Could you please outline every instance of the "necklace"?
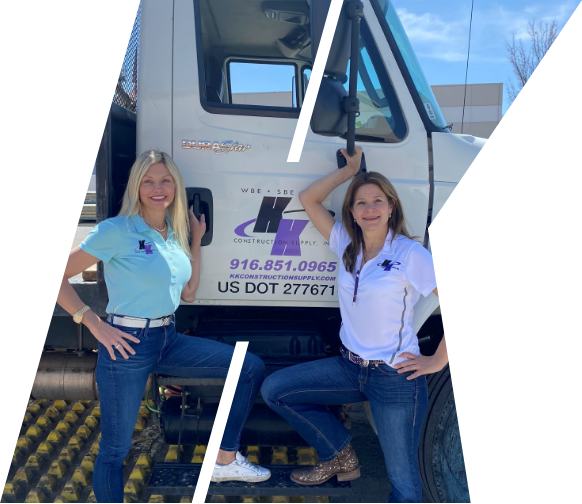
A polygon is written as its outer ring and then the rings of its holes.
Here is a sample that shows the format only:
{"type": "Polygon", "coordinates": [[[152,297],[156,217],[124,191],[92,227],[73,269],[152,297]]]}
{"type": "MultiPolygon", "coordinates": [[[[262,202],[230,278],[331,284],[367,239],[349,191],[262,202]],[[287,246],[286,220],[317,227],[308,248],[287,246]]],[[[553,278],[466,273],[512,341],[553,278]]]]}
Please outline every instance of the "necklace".
{"type": "Polygon", "coordinates": [[[368,253],[368,250],[365,249],[363,252],[362,256],[362,260],[361,267],[380,252],[381,248],[374,254],[373,255],[368,253]]]}
{"type": "Polygon", "coordinates": [[[160,233],[162,233],[166,230],[167,226],[167,223],[165,219],[164,220],[164,224],[163,228],[160,229],[149,223],[141,213],[142,212],[138,212],[141,218],[145,221],[148,226],[160,233]]]}

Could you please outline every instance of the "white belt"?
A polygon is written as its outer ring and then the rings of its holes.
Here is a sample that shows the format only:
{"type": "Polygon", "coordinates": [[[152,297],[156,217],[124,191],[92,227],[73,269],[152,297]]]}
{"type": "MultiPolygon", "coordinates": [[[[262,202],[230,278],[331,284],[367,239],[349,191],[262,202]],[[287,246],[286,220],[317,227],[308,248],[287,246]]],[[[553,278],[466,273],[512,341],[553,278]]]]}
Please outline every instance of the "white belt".
{"type": "Polygon", "coordinates": [[[155,319],[151,319],[141,318],[126,316],[120,316],[109,314],[107,318],[107,321],[115,325],[132,328],[145,328],[149,319],[149,328],[154,328],[163,326],[167,325],[172,321],[173,315],[171,315],[155,319]]]}

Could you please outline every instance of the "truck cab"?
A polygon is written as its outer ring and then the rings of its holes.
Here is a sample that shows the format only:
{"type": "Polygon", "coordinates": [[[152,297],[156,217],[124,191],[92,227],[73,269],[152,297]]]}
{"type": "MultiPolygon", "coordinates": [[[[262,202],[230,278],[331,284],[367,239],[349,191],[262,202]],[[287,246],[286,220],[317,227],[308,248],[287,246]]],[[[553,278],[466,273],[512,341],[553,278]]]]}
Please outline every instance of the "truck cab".
{"type": "MultiPolygon", "coordinates": [[[[202,205],[209,227],[197,304],[232,305],[337,307],[337,297],[332,287],[338,262],[309,221],[298,200],[299,191],[337,167],[336,152],[346,141],[340,137],[323,136],[309,129],[299,163],[287,163],[287,157],[311,73],[310,4],[302,0],[278,2],[270,1],[199,0],[144,4],[141,32],[149,35],[140,39],[139,106],[137,121],[137,152],[156,147],[170,153],[181,169],[193,204],[202,205]],[[308,289],[293,287],[297,283],[310,284],[308,289]]],[[[356,123],[356,141],[364,148],[368,167],[385,175],[395,186],[403,202],[412,233],[428,244],[428,226],[482,145],[482,140],[450,133],[391,2],[380,0],[366,0],[360,28],[357,95],[360,101],[360,113],[356,123]]],[[[339,215],[347,184],[334,191],[325,204],[333,215],[339,215]]]]}

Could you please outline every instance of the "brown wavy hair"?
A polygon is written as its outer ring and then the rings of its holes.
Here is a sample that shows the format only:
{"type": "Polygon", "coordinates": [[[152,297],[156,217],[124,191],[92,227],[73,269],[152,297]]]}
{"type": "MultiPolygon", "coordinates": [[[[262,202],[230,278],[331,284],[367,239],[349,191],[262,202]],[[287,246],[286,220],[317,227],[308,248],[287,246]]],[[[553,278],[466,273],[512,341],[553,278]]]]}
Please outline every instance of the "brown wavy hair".
{"type": "Polygon", "coordinates": [[[351,211],[353,207],[356,193],[360,187],[369,184],[376,185],[386,196],[392,207],[391,217],[388,221],[388,229],[392,231],[392,241],[396,237],[400,235],[404,236],[410,239],[416,239],[416,237],[411,236],[407,228],[407,224],[403,209],[402,204],[394,187],[385,176],[377,172],[364,172],[355,176],[347,190],[342,207],[342,223],[352,241],[346,248],[343,255],[343,262],[347,271],[353,273],[356,266],[356,262],[360,247],[365,251],[365,244],[360,226],[355,222],[351,211]]]}

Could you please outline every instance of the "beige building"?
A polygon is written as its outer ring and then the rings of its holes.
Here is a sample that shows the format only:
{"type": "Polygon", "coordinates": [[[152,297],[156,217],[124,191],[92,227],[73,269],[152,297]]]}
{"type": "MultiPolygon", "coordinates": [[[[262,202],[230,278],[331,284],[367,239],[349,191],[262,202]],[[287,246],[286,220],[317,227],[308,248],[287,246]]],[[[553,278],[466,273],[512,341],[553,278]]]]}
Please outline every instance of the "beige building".
{"type": "Polygon", "coordinates": [[[493,83],[491,84],[473,84],[467,85],[464,116],[463,120],[464,85],[449,85],[431,86],[444,117],[448,124],[453,124],[452,133],[463,133],[488,139],[502,117],[503,83],[493,83]]]}
{"type": "MultiPolygon", "coordinates": [[[[449,85],[431,86],[447,124],[453,124],[452,132],[469,134],[480,137],[488,138],[502,118],[503,83],[493,83],[491,84],[475,84],[467,85],[464,117],[463,121],[463,104],[465,89],[465,85],[449,85]]],[[[233,93],[233,103],[238,104],[289,107],[293,107],[292,92],[263,92],[261,93],[233,93]]]]}

